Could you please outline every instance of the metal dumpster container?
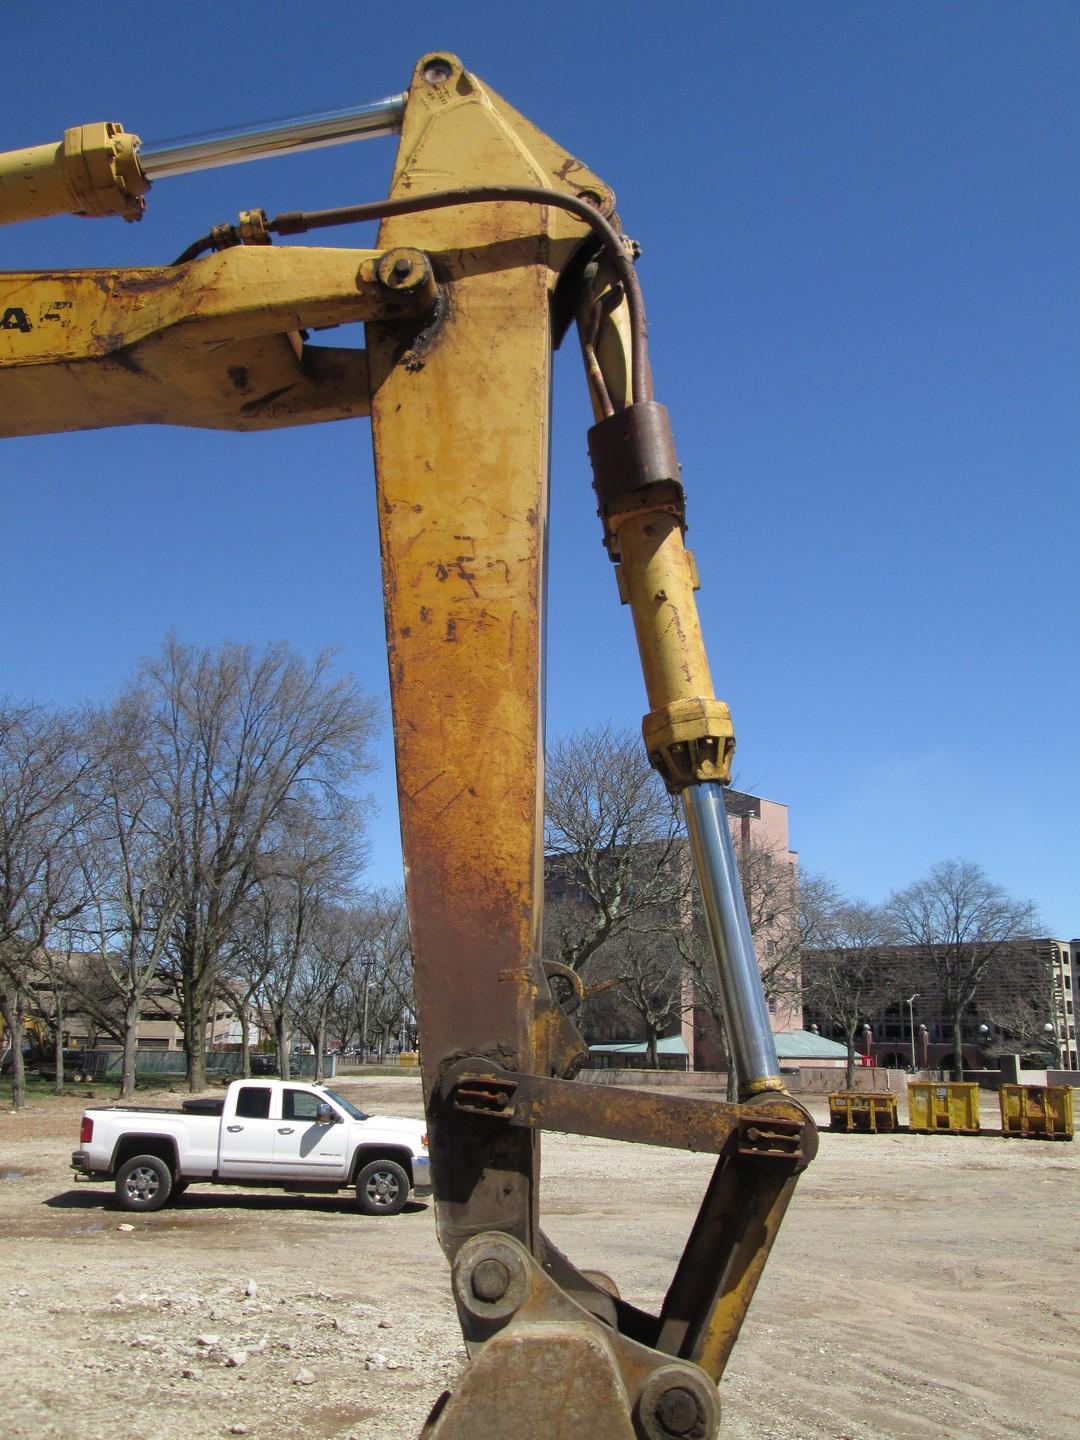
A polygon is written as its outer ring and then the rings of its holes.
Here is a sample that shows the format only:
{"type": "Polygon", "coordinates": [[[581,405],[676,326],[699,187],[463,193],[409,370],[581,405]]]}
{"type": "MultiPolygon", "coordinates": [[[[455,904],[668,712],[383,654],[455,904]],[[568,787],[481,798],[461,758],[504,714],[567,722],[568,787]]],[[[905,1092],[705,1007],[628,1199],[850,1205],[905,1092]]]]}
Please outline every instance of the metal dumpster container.
{"type": "Polygon", "coordinates": [[[980,1128],[979,1113],[979,1086],[972,1082],[908,1082],[909,1130],[913,1132],[978,1133],[980,1128]]]}
{"type": "Polygon", "coordinates": [[[895,1131],[897,1127],[897,1100],[895,1095],[889,1092],[873,1092],[843,1091],[829,1094],[830,1127],[837,1130],[878,1132],[883,1131],[895,1131]]]}
{"type": "Polygon", "coordinates": [[[1011,1084],[1002,1084],[999,1094],[1003,1136],[1071,1140],[1074,1134],[1072,1111],[1072,1093],[1070,1087],[1011,1084]]]}

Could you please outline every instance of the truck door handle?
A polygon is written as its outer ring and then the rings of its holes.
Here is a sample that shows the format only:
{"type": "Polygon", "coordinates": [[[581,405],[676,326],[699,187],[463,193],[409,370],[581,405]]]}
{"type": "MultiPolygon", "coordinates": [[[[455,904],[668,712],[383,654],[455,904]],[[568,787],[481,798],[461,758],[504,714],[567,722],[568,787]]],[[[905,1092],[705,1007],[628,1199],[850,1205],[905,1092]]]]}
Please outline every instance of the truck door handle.
{"type": "Polygon", "coordinates": [[[279,1127],[277,1134],[288,1135],[293,1133],[293,1127],[279,1127]]]}
{"type": "Polygon", "coordinates": [[[241,1125],[231,1125],[226,1127],[229,1134],[230,1133],[236,1133],[240,1132],[245,1128],[241,1125]]]}

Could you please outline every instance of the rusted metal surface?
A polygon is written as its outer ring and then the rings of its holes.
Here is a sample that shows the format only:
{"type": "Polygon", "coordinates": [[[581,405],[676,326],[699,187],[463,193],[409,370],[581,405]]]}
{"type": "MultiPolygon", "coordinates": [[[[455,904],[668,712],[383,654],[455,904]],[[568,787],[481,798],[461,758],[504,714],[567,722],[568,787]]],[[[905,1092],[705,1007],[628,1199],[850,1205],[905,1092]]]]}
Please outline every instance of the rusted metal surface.
{"type": "Polygon", "coordinates": [[[157,422],[256,429],[372,413],[400,805],[439,1238],[453,1265],[455,1296],[473,1364],[424,1429],[429,1440],[506,1434],[516,1439],[709,1440],[720,1419],[714,1380],[721,1374],[801,1169],[813,1158],[817,1135],[807,1115],[782,1092],[742,1106],[570,1083],[586,1054],[572,1015],[587,991],[579,975],[542,962],[542,635],[552,314],[577,313],[598,426],[591,437],[607,543],[634,618],[651,709],[643,727],[649,754],[673,791],[727,778],[734,741],[726,705],[714,698],[694,601],[697,572],[683,541],[683,495],[666,413],[652,399],[641,294],[620,237],[611,227],[615,197],[602,181],[442,52],[420,60],[407,101],[391,201],[340,211],[245,219],[212,242],[260,241],[165,269],[0,276],[0,434],[157,422]],[[546,1128],[717,1154],[718,1163],[659,1316],[626,1303],[612,1280],[578,1270],[538,1228],[539,1133],[546,1128]],[[375,211],[384,212],[379,251],[273,248],[262,241],[375,211]],[[305,346],[299,330],[360,319],[368,324],[366,352],[305,346]]]}
{"type": "Polygon", "coordinates": [[[473,1360],[455,1394],[431,1417],[423,1440],[474,1440],[478,1436],[512,1435],[518,1440],[595,1440],[628,1440],[635,1435],[671,1440],[679,1434],[706,1440],[715,1433],[721,1409],[714,1385],[694,1363],[672,1361],[618,1331],[597,1324],[520,1244],[503,1234],[491,1233],[472,1236],[461,1248],[454,1262],[454,1293],[473,1360]]]}
{"type": "Polygon", "coordinates": [[[692,1359],[717,1380],[722,1375],[802,1169],[813,1159],[817,1149],[817,1133],[812,1121],[790,1097],[777,1096],[775,1100],[760,1100],[754,1108],[755,1116],[741,1143],[720,1158],[664,1302],[655,1343],[659,1349],[692,1359]],[[764,1156],[757,1152],[757,1130],[771,1150],[768,1126],[756,1118],[761,1114],[774,1117],[774,1127],[784,1132],[790,1122],[802,1119],[798,1159],[785,1163],[774,1154],[764,1156]]]}
{"type": "Polygon", "coordinates": [[[409,285],[388,286],[376,273],[382,252],[261,246],[237,247],[178,267],[0,275],[0,312],[9,318],[0,331],[0,434],[8,436],[141,423],[167,423],[245,430],[366,415],[370,405],[364,352],[302,345],[299,329],[366,320],[377,314],[428,316],[434,306],[434,284],[427,258],[413,259],[409,285]]]}
{"type": "MultiPolygon", "coordinates": [[[[497,1138],[480,1122],[446,1114],[437,1091],[438,1072],[457,1055],[484,1054],[513,1069],[568,1073],[580,1060],[585,1046],[552,999],[539,958],[542,881],[542,582],[546,536],[551,291],[586,227],[558,210],[494,202],[389,218],[379,232],[383,249],[412,244],[432,255],[448,311],[433,344],[410,366],[414,334],[409,325],[370,325],[367,332],[401,821],[440,1238],[451,1255],[464,1237],[488,1223],[534,1243],[537,1137],[509,1128],[497,1138]]],[[[417,67],[406,110],[392,194],[414,197],[457,184],[546,183],[570,189],[606,187],[464,71],[454,57],[429,57],[417,67]]]]}
{"type": "Polygon", "coordinates": [[[573,1082],[527,1074],[517,1074],[492,1067],[480,1070],[474,1061],[464,1061],[444,1073],[441,1088],[444,1100],[460,1113],[485,1116],[519,1126],[614,1139],[706,1153],[720,1153],[734,1136],[741,1154],[767,1160],[773,1158],[804,1165],[816,1149],[816,1132],[808,1116],[797,1105],[746,1107],[682,1096],[609,1087],[578,1085],[573,1082]]]}

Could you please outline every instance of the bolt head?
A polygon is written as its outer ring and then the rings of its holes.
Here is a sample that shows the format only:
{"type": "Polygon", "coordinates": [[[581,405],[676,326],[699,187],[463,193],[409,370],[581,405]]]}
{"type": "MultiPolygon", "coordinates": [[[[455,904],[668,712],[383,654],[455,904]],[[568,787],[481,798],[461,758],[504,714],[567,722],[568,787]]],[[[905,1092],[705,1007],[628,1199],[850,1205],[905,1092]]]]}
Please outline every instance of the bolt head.
{"type": "Polygon", "coordinates": [[[500,1260],[491,1258],[480,1261],[474,1269],[471,1276],[471,1287],[475,1297],[489,1303],[498,1302],[506,1293],[510,1284],[510,1273],[508,1267],[500,1260]]]}
{"type": "Polygon", "coordinates": [[[700,1426],[704,1418],[698,1398],[688,1389],[682,1386],[672,1386],[658,1397],[654,1412],[657,1420],[664,1430],[673,1437],[689,1436],[700,1426]]]}

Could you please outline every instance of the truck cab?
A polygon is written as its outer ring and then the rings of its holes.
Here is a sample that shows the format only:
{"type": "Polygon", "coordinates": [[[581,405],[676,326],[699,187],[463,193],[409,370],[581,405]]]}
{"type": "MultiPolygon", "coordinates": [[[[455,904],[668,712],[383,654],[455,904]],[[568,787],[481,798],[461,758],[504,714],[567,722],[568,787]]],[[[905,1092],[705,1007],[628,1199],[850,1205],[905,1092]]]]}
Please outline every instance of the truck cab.
{"type": "Polygon", "coordinates": [[[233,1081],[222,1100],[194,1100],[175,1110],[115,1107],[85,1111],[78,1150],[72,1155],[72,1168],[90,1180],[113,1180],[120,1205],[131,1210],[155,1210],[193,1183],[278,1187],[292,1192],[331,1193],[354,1187],[360,1210],[371,1215],[395,1214],[402,1209],[410,1193],[427,1194],[431,1185],[425,1125],[419,1120],[365,1114],[339,1093],[320,1085],[259,1079],[233,1081]]]}

